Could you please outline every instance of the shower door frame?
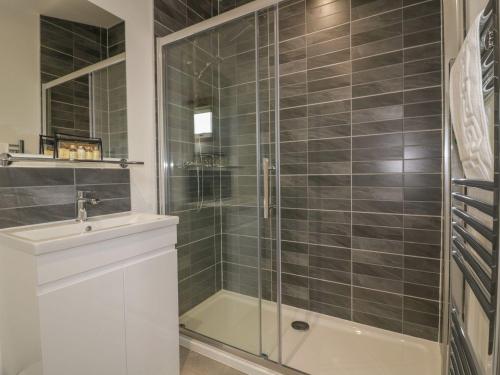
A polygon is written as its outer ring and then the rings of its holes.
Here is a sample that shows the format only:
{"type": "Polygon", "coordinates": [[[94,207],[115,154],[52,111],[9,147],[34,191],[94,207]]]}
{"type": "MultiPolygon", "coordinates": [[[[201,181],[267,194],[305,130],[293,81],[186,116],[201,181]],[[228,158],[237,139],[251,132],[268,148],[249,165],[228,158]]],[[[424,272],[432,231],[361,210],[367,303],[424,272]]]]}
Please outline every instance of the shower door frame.
{"type": "MultiPolygon", "coordinates": [[[[156,38],[156,58],[157,122],[158,182],[158,213],[163,214],[169,211],[166,195],[170,195],[168,179],[169,175],[169,167],[167,160],[168,150],[166,114],[166,93],[164,89],[167,83],[165,75],[165,46],[212,29],[240,18],[254,14],[257,24],[259,11],[274,7],[274,53],[275,57],[274,72],[275,89],[274,94],[275,109],[274,107],[275,136],[274,143],[276,164],[275,169],[276,184],[275,203],[274,209],[276,224],[276,263],[277,282],[276,289],[278,362],[271,361],[264,357],[252,354],[227,344],[181,327],[181,333],[191,338],[213,346],[274,370],[279,370],[282,374],[299,375],[304,373],[283,365],[282,354],[282,332],[281,271],[281,208],[280,185],[280,142],[279,125],[280,121],[279,64],[279,9],[278,4],[283,0],[256,0],[163,37],[156,38]]],[[[259,68],[257,59],[256,64],[256,132],[257,140],[256,145],[257,161],[257,191],[259,192],[261,180],[260,174],[262,166],[260,151],[260,146],[259,85],[259,68]]],[[[259,321],[260,331],[259,346],[262,350],[262,325],[261,321],[262,311],[261,303],[262,299],[259,280],[259,321]]],[[[260,218],[260,194],[257,192],[257,218],[260,218]]],[[[256,38],[255,55],[258,60],[258,30],[256,27],[256,38]]],[[[260,281],[261,265],[259,261],[259,279],[260,281]]],[[[260,257],[260,244],[258,257],[260,257]]]]}

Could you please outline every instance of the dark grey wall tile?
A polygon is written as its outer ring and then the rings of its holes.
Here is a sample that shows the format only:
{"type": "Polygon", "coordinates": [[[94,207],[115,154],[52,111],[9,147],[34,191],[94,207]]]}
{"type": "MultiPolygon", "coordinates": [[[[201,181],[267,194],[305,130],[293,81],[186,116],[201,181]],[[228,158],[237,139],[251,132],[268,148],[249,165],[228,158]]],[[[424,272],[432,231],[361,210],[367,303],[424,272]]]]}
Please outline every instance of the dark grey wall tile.
{"type": "Polygon", "coordinates": [[[107,185],[106,184],[98,185],[77,185],[76,190],[90,191],[94,193],[98,199],[104,200],[108,199],[125,198],[130,198],[130,183],[116,183],[107,185]]]}
{"type": "Polygon", "coordinates": [[[362,0],[354,0],[351,2],[352,20],[356,20],[362,18],[368,17],[376,14],[385,12],[402,7],[402,0],[368,0],[370,1],[362,0]]]}
{"type": "Polygon", "coordinates": [[[130,181],[130,170],[126,169],[109,169],[105,170],[101,169],[75,169],[75,181],[77,185],[106,184],[122,183],[126,183],[130,181]]]}
{"type": "Polygon", "coordinates": [[[0,210],[0,228],[4,228],[28,225],[39,224],[54,221],[67,220],[75,218],[75,204],[66,204],[64,205],[55,205],[43,206],[25,207],[6,209],[0,210]]]}
{"type": "Polygon", "coordinates": [[[388,253],[401,254],[403,253],[403,244],[401,241],[382,239],[377,239],[362,237],[352,237],[352,249],[359,249],[379,251],[388,253]]]}
{"type": "Polygon", "coordinates": [[[439,337],[439,329],[431,327],[424,325],[414,324],[409,322],[405,322],[403,326],[403,333],[409,335],[419,337],[430,340],[434,341],[438,341],[439,337]]]}
{"type": "Polygon", "coordinates": [[[43,186],[66,185],[74,185],[74,170],[65,168],[0,168],[0,187],[10,187],[43,186]]]}
{"type": "Polygon", "coordinates": [[[311,311],[336,317],[343,319],[350,320],[351,318],[351,310],[348,308],[344,308],[313,300],[309,301],[309,310],[311,311]]]}
{"type": "Polygon", "coordinates": [[[76,192],[74,185],[60,186],[57,185],[53,186],[22,187],[12,188],[0,188],[0,209],[35,206],[61,205],[68,204],[74,204],[76,192]]]}
{"type": "Polygon", "coordinates": [[[396,320],[401,320],[402,314],[402,308],[399,306],[394,306],[357,299],[353,299],[353,310],[356,312],[360,312],[396,320]]]}
{"type": "Polygon", "coordinates": [[[88,212],[89,216],[96,216],[101,215],[112,214],[122,212],[127,212],[131,210],[131,203],[130,198],[119,198],[115,199],[110,199],[102,200],[98,205],[94,206],[88,207],[88,212]]]}

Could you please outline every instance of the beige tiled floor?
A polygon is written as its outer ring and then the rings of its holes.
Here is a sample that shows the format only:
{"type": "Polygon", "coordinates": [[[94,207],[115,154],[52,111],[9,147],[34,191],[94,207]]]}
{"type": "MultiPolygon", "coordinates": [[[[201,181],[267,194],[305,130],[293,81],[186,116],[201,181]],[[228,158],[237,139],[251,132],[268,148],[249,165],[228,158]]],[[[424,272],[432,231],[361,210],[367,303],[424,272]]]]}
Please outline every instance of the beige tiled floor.
{"type": "Polygon", "coordinates": [[[182,347],[180,349],[180,359],[181,375],[243,375],[245,374],[217,362],[199,354],[188,350],[182,347]]]}

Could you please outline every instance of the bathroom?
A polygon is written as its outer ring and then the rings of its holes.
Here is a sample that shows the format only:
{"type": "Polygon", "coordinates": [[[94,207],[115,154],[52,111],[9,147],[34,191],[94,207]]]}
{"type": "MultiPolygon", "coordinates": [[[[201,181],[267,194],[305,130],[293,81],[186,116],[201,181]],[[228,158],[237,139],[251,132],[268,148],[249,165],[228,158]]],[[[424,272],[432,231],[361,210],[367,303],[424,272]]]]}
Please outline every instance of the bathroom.
{"type": "Polygon", "coordinates": [[[498,0],[0,0],[0,99],[0,375],[231,375],[246,374],[389,375],[500,374],[500,338],[498,298],[499,166],[498,0]]]}

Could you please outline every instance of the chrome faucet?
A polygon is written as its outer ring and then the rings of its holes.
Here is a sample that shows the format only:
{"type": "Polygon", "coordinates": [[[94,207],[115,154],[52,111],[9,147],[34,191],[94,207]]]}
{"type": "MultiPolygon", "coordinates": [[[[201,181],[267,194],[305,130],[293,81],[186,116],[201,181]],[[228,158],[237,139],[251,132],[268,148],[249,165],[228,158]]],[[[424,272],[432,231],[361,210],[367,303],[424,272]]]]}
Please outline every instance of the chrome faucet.
{"type": "Polygon", "coordinates": [[[100,200],[96,198],[94,192],[86,191],[77,191],[77,215],[76,222],[85,222],[88,220],[87,207],[87,203],[94,206],[100,203],[100,200]]]}

